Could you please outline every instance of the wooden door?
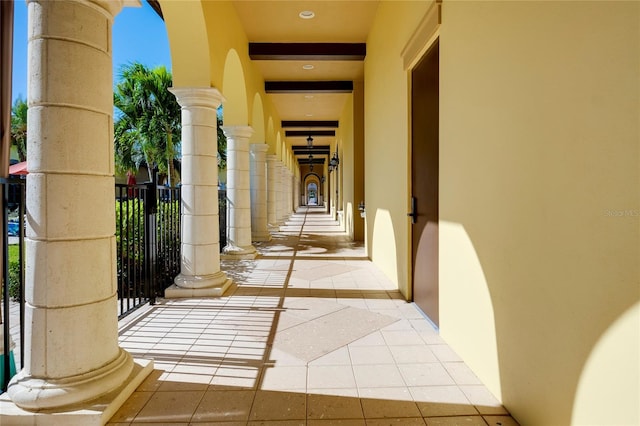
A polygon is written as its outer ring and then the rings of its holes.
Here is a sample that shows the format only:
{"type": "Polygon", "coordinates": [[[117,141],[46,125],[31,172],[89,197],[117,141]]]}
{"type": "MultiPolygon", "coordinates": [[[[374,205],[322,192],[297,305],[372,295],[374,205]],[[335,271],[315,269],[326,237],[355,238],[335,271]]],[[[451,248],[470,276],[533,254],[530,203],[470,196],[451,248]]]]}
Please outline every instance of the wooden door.
{"type": "Polygon", "coordinates": [[[412,232],[413,300],[424,313],[437,325],[439,324],[438,245],[439,197],[438,193],[439,157],[439,45],[436,41],[412,72],[412,174],[412,232]]]}

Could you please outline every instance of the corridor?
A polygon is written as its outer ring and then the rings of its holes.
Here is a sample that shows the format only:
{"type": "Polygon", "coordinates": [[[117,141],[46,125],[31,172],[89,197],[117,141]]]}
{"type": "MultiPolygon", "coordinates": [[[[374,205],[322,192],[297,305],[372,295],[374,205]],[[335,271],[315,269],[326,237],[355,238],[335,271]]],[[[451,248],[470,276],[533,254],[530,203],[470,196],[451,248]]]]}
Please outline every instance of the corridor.
{"type": "Polygon", "coordinates": [[[255,244],[260,254],[256,260],[222,261],[222,269],[235,281],[229,292],[221,298],[164,300],[120,324],[120,345],[137,358],[154,358],[154,371],[111,419],[109,425],[151,424],[176,425],[331,425],[513,425],[517,424],[447,345],[413,304],[406,302],[388,279],[367,259],[362,245],[347,241],[336,222],[320,208],[302,206],[273,236],[272,242],[255,244]]]}

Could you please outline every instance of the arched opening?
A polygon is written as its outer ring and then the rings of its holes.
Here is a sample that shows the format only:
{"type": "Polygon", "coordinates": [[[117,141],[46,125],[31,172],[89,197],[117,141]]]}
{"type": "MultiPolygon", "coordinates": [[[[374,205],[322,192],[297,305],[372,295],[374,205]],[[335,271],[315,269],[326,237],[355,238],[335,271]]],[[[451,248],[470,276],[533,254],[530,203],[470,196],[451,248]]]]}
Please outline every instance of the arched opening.
{"type": "Polygon", "coordinates": [[[317,206],[318,204],[318,187],[316,183],[312,182],[307,185],[306,191],[306,195],[307,205],[312,206],[317,206]]]}
{"type": "Polygon", "coordinates": [[[324,196],[321,183],[321,179],[319,175],[315,173],[310,173],[304,176],[303,182],[302,189],[300,196],[302,204],[308,206],[324,206],[324,196]]]}

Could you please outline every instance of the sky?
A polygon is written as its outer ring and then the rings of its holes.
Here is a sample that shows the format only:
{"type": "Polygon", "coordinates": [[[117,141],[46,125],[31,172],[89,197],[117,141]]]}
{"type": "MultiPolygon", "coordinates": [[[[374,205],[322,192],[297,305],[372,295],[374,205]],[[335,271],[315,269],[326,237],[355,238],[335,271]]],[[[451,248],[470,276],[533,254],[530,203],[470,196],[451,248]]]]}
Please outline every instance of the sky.
{"type": "MultiPolygon", "coordinates": [[[[118,79],[119,71],[123,65],[136,61],[150,67],[162,65],[171,71],[171,61],[168,40],[164,22],[153,10],[146,1],[142,1],[142,7],[136,8],[125,8],[116,16],[112,30],[113,36],[113,58],[114,84],[118,79]]],[[[15,0],[14,5],[14,32],[12,98],[14,102],[18,97],[26,100],[27,94],[27,5],[25,0],[15,0]]]]}

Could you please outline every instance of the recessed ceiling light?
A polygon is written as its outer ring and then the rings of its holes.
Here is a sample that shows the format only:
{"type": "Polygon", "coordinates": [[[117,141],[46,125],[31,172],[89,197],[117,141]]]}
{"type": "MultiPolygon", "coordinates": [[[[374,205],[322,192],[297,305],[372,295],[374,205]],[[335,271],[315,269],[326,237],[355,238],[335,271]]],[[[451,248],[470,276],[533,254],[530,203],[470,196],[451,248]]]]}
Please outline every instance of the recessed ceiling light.
{"type": "Polygon", "coordinates": [[[315,68],[315,66],[311,64],[306,64],[301,67],[305,70],[311,70],[315,68]]]}
{"type": "Polygon", "coordinates": [[[307,117],[311,117],[314,115],[312,114],[308,113],[304,115],[307,117]]]}
{"type": "Polygon", "coordinates": [[[314,12],[309,10],[304,10],[306,11],[302,11],[299,13],[299,17],[303,19],[311,19],[315,17],[315,13],[314,12]]]}
{"type": "Polygon", "coordinates": [[[313,99],[314,97],[314,95],[306,95],[305,94],[304,99],[313,99]]]}

